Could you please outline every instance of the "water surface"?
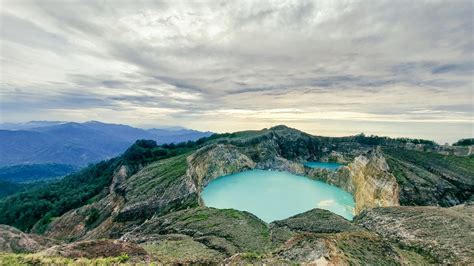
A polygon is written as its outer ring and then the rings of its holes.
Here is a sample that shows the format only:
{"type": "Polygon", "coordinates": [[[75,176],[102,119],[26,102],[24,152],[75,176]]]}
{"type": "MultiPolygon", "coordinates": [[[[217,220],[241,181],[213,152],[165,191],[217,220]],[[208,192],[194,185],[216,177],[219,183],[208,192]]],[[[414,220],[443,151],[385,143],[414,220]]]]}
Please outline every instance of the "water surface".
{"type": "Polygon", "coordinates": [[[304,165],[311,168],[317,168],[330,169],[335,170],[342,166],[342,164],[331,162],[305,162],[304,165]]]}
{"type": "Polygon", "coordinates": [[[345,191],[339,188],[320,181],[312,180],[306,177],[296,175],[286,172],[259,170],[252,170],[220,177],[212,181],[202,192],[202,197],[206,206],[218,208],[231,208],[252,213],[266,222],[283,219],[314,208],[326,209],[332,212],[340,215],[347,219],[352,220],[354,207],[354,201],[352,195],[345,191]]]}

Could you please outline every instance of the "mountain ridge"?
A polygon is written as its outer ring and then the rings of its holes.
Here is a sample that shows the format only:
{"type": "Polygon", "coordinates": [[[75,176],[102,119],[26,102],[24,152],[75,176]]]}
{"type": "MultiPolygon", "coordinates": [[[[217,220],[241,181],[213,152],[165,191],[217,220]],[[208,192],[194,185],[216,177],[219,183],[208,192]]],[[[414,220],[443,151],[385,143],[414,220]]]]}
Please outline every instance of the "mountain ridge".
{"type": "Polygon", "coordinates": [[[88,164],[111,158],[116,156],[123,152],[138,139],[152,139],[161,144],[166,143],[174,143],[198,139],[212,134],[212,133],[186,129],[178,130],[154,129],[146,130],[125,125],[104,123],[96,121],[89,121],[84,123],[68,122],[54,122],[48,123],[44,121],[32,123],[36,125],[45,123],[49,125],[17,130],[0,130],[0,166],[24,164],[35,164],[52,163],[67,164],[84,167],[88,164]],[[153,130],[160,130],[161,134],[155,134],[153,130]]]}

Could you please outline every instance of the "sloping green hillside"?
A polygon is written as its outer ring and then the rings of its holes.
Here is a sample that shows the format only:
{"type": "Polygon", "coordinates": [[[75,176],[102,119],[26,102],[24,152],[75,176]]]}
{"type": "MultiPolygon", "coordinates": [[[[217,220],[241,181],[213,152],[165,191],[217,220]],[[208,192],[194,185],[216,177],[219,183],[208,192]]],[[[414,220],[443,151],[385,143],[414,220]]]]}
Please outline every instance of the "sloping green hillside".
{"type": "Polygon", "coordinates": [[[55,217],[59,216],[72,209],[77,208],[85,204],[88,200],[104,191],[109,185],[115,171],[122,165],[127,165],[132,172],[132,174],[138,171],[140,167],[154,161],[175,156],[193,149],[196,144],[192,142],[176,145],[157,146],[155,141],[138,141],[127,150],[122,156],[105,161],[89,166],[77,173],[65,177],[61,180],[38,188],[29,189],[23,192],[0,200],[0,224],[7,224],[28,232],[36,223],[37,229],[41,232],[48,223],[55,217]]]}
{"type": "Polygon", "coordinates": [[[403,205],[431,205],[452,206],[463,202],[469,199],[474,194],[474,156],[460,157],[452,155],[445,155],[429,152],[420,152],[403,149],[385,148],[384,151],[386,155],[391,171],[395,176],[401,188],[400,193],[400,203],[403,205]]]}
{"type": "Polygon", "coordinates": [[[90,198],[97,194],[109,184],[113,171],[120,161],[117,159],[112,159],[86,168],[78,173],[70,175],[61,180],[39,188],[34,188],[4,199],[0,203],[0,223],[14,226],[22,230],[28,231],[36,222],[40,221],[45,224],[52,218],[60,215],[73,208],[79,207],[90,198]]]}
{"type": "Polygon", "coordinates": [[[27,189],[32,187],[35,184],[21,184],[4,181],[1,181],[0,179],[0,198],[3,198],[19,192],[21,192],[27,189]]]}

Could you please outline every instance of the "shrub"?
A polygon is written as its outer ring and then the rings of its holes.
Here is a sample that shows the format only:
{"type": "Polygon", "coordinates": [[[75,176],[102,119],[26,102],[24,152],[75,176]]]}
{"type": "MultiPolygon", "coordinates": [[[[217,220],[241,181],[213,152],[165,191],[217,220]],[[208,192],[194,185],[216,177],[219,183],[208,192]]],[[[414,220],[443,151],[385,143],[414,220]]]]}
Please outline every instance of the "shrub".
{"type": "Polygon", "coordinates": [[[94,208],[92,209],[91,209],[88,217],[85,222],[86,226],[90,226],[97,221],[100,216],[99,210],[98,210],[94,208]]]}

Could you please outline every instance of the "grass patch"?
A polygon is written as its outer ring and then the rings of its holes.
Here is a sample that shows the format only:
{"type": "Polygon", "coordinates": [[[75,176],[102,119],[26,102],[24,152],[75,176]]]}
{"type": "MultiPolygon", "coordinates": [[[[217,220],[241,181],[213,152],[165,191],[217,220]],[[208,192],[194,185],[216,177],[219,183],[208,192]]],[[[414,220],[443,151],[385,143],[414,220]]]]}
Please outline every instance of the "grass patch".
{"type": "Polygon", "coordinates": [[[157,243],[144,245],[143,247],[153,258],[158,260],[162,263],[168,264],[181,263],[208,263],[215,264],[223,259],[223,255],[216,251],[208,248],[201,243],[195,241],[188,237],[178,240],[162,240],[157,243]]]}
{"type": "Polygon", "coordinates": [[[238,218],[242,218],[242,213],[236,210],[232,209],[227,209],[223,210],[224,212],[224,213],[233,218],[240,219],[238,218]]]}
{"type": "Polygon", "coordinates": [[[189,217],[192,222],[203,221],[207,220],[209,219],[209,215],[205,213],[200,213],[189,217]]]}
{"type": "Polygon", "coordinates": [[[63,257],[55,256],[46,256],[38,253],[32,254],[0,253],[0,265],[107,265],[118,264],[127,262],[129,258],[128,254],[123,254],[117,257],[99,258],[92,259],[82,258],[72,259],[63,257]]]}
{"type": "Polygon", "coordinates": [[[241,256],[242,259],[250,261],[257,261],[262,259],[266,256],[261,254],[252,252],[247,252],[249,253],[242,253],[241,256]]]}

